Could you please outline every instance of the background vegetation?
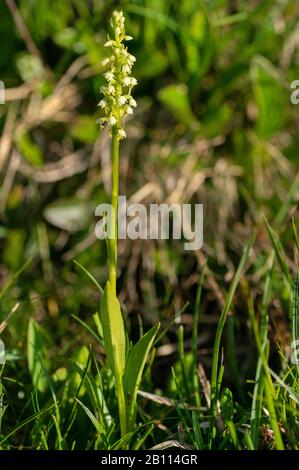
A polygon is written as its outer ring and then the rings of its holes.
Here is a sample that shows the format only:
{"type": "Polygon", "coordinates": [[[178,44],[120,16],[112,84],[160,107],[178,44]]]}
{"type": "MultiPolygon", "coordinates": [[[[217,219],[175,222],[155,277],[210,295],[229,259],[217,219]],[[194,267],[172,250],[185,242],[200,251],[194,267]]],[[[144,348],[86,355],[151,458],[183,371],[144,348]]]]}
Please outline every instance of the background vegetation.
{"type": "Polygon", "coordinates": [[[290,103],[290,82],[299,78],[299,4],[294,0],[259,1],[191,0],[89,0],[8,0],[0,2],[0,78],[6,85],[6,105],[0,105],[0,213],[0,334],[6,346],[7,360],[2,372],[1,448],[121,448],[112,379],[91,317],[99,309],[99,290],[77,261],[103,286],[107,277],[106,244],[94,238],[94,208],[110,198],[110,151],[108,135],[94,123],[101,113],[97,106],[100,96],[108,18],[116,7],[125,11],[128,33],[134,37],[129,50],[138,58],[133,72],[139,83],[134,92],[139,107],[127,126],[127,140],[122,144],[120,193],[137,202],[199,202],[205,204],[204,248],[197,252],[184,252],[182,241],[124,241],[120,242],[119,297],[125,308],[127,325],[134,340],[159,320],[162,328],[139,398],[139,428],[133,445],[149,447],[175,445],[196,448],[297,448],[299,431],[298,410],[299,371],[292,356],[291,341],[297,338],[296,293],[293,286],[298,264],[298,209],[299,187],[298,148],[298,108],[290,103]],[[225,322],[215,379],[222,379],[220,400],[210,407],[211,360],[221,311],[225,322]],[[232,283],[245,247],[254,232],[257,236],[232,283]],[[210,423],[215,418],[217,431],[211,436],[210,423]]]}

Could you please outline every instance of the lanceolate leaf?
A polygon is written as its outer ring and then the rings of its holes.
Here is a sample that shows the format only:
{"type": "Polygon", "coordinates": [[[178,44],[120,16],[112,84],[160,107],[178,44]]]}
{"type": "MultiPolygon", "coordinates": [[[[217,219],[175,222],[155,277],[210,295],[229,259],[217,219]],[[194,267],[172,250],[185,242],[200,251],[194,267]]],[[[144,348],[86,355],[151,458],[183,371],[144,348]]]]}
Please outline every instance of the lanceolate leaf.
{"type": "Polygon", "coordinates": [[[27,350],[28,366],[32,379],[33,385],[41,392],[45,392],[49,384],[48,363],[45,352],[47,340],[47,336],[41,325],[38,324],[32,317],[29,321],[27,339],[27,350]]]}
{"type": "Polygon", "coordinates": [[[104,342],[106,352],[109,365],[115,376],[116,380],[123,376],[125,370],[126,350],[126,342],[123,319],[122,316],[119,302],[112,289],[108,280],[101,301],[101,318],[104,342]]]}
{"type": "Polygon", "coordinates": [[[125,392],[129,395],[131,400],[135,403],[138,390],[141,380],[143,371],[147,357],[156,335],[161,324],[157,324],[148,331],[133,347],[130,352],[127,363],[126,368],[125,374],[123,379],[125,392]]]}

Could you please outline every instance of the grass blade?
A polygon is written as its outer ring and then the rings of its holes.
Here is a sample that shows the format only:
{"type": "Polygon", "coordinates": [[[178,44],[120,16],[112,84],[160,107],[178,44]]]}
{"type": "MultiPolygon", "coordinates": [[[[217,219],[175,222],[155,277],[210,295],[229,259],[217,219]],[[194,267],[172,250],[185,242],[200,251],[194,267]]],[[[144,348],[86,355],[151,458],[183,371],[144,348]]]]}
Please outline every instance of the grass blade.
{"type": "Polygon", "coordinates": [[[130,403],[130,407],[128,411],[128,419],[129,429],[131,429],[135,418],[136,410],[136,402],[138,390],[140,385],[146,360],[160,326],[160,324],[156,324],[133,346],[129,354],[123,381],[125,391],[129,398],[130,403]]]}
{"type": "Polygon", "coordinates": [[[211,385],[211,421],[210,425],[209,448],[212,447],[214,427],[216,409],[218,385],[218,367],[220,347],[223,330],[227,316],[232,304],[233,298],[243,271],[244,267],[249,255],[250,250],[254,242],[255,238],[255,233],[250,239],[246,245],[241,259],[237,270],[227,296],[226,301],[219,320],[217,328],[213,352],[212,362],[211,385]]]}

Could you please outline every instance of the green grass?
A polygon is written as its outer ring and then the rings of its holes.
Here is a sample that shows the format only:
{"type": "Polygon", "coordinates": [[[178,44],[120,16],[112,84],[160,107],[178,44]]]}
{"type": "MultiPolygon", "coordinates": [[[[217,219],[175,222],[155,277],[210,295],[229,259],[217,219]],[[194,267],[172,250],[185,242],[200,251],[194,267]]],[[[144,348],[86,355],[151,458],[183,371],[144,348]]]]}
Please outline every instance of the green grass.
{"type": "MultiPolygon", "coordinates": [[[[138,405],[143,399],[137,395],[147,354],[156,334],[158,326],[147,332],[132,349],[128,356],[123,388],[131,399],[131,410],[128,414],[128,428],[121,428],[121,422],[116,418],[117,403],[114,398],[119,392],[116,381],[116,395],[110,393],[115,386],[112,373],[117,365],[112,365],[96,358],[92,347],[81,346],[73,355],[68,367],[62,367],[51,373],[46,355],[47,333],[42,326],[33,320],[29,323],[27,357],[32,384],[19,382],[5,374],[6,369],[11,372],[10,361],[2,369],[2,384],[1,395],[4,400],[1,417],[1,449],[15,448],[15,438],[35,441],[34,449],[71,449],[75,448],[98,449],[118,449],[147,447],[153,445],[172,429],[171,438],[175,438],[175,423],[181,422],[184,430],[184,445],[199,449],[223,448],[232,449],[257,449],[265,447],[281,449],[288,448],[297,449],[298,424],[299,384],[297,363],[286,358],[280,349],[281,372],[278,376],[269,363],[268,312],[275,261],[281,266],[275,254],[275,244],[264,278],[264,293],[259,320],[245,277],[251,266],[248,257],[254,241],[252,237],[245,250],[227,296],[217,328],[212,361],[211,386],[198,379],[198,355],[195,346],[186,354],[184,348],[184,330],[181,324],[178,329],[178,360],[173,371],[173,384],[168,393],[168,401],[159,403],[159,395],[148,395],[146,400],[149,411],[144,414],[143,407],[138,410],[138,405]],[[240,279],[245,300],[248,306],[249,329],[256,343],[256,373],[245,399],[245,406],[238,403],[235,392],[223,384],[225,369],[223,362],[224,349],[220,355],[221,338],[227,319],[227,314],[233,307],[236,290],[240,290],[240,279]],[[11,415],[10,405],[6,400],[12,383],[23,389],[26,400],[13,427],[6,431],[11,415]],[[160,421],[165,429],[159,430],[160,421]],[[85,429],[90,429],[84,438],[85,429]],[[250,396],[252,403],[250,413],[250,396]],[[136,412],[138,416],[135,427],[136,412]],[[91,431],[88,421],[92,424],[91,431]]],[[[103,344],[103,331],[106,327],[103,317],[99,333],[79,318],[80,329],[86,329],[99,345],[103,344]]],[[[298,315],[298,278],[294,283],[290,306],[294,325],[298,315]]],[[[113,293],[105,290],[102,294],[107,309],[112,308],[114,327],[116,323],[114,300],[108,297],[113,293]]],[[[142,385],[149,391],[154,391],[154,385],[148,373],[142,385]]],[[[197,313],[200,307],[200,291],[196,303],[197,313]]],[[[166,333],[165,329],[158,339],[161,344],[166,333]]],[[[119,333],[120,328],[112,328],[111,335],[119,333]]],[[[105,340],[109,362],[109,343],[105,340]]]]}

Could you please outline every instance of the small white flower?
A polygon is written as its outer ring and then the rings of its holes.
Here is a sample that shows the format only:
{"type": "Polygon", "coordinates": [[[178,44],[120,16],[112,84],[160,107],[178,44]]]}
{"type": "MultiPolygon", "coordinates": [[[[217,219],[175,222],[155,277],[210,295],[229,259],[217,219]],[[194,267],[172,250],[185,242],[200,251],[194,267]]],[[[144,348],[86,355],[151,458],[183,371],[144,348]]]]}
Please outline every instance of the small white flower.
{"type": "Polygon", "coordinates": [[[106,58],[100,63],[104,66],[105,66],[109,64],[110,62],[110,58],[106,58]]]}
{"type": "Polygon", "coordinates": [[[123,129],[119,129],[118,132],[118,136],[121,140],[122,139],[126,138],[126,133],[123,129]]]}
{"type": "Polygon", "coordinates": [[[131,67],[127,64],[126,64],[122,66],[122,72],[125,74],[129,74],[131,71],[131,67]]]}
{"type": "Polygon", "coordinates": [[[137,80],[133,77],[125,77],[124,82],[125,86],[132,86],[132,87],[136,85],[137,84],[137,80]]]}
{"type": "Polygon", "coordinates": [[[126,97],[124,96],[120,96],[119,99],[119,104],[122,105],[126,104],[126,97]]]}
{"type": "Polygon", "coordinates": [[[126,35],[124,39],[127,41],[133,40],[133,37],[132,36],[126,35]]]}
{"type": "Polygon", "coordinates": [[[107,88],[107,92],[109,95],[113,95],[115,92],[115,87],[113,85],[109,84],[107,88]]]}
{"type": "Polygon", "coordinates": [[[102,99],[99,103],[98,106],[102,108],[104,108],[108,105],[107,104],[106,100],[102,99]]]}
{"type": "Polygon", "coordinates": [[[105,73],[104,76],[107,81],[110,82],[114,81],[114,74],[110,71],[109,71],[105,73]]]}
{"type": "Polygon", "coordinates": [[[128,57],[127,57],[130,62],[134,63],[136,61],[136,57],[133,55],[129,53],[128,52],[128,57]]]}
{"type": "Polygon", "coordinates": [[[129,104],[130,102],[130,106],[136,107],[137,105],[137,104],[136,100],[132,97],[130,95],[129,104]]]}
{"type": "Polygon", "coordinates": [[[106,121],[106,118],[98,118],[96,121],[97,124],[100,124],[101,127],[101,129],[106,121]]]}
{"type": "Polygon", "coordinates": [[[127,114],[129,115],[133,114],[133,109],[129,106],[126,110],[127,114]]]}
{"type": "Polygon", "coordinates": [[[115,42],[116,41],[110,40],[108,40],[104,45],[104,47],[112,47],[115,42]]]}
{"type": "Polygon", "coordinates": [[[110,125],[112,126],[116,126],[115,125],[117,122],[116,118],[114,116],[110,116],[109,120],[108,120],[110,125]]]}

